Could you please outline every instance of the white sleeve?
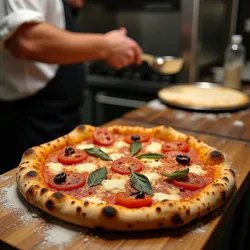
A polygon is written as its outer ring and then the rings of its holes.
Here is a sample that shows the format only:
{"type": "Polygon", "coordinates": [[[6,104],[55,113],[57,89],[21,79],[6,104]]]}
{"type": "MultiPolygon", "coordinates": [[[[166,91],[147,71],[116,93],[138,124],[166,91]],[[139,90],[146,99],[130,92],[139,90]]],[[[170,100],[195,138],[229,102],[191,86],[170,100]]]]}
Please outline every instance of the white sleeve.
{"type": "Polygon", "coordinates": [[[4,43],[22,24],[32,22],[40,22],[45,21],[45,13],[46,1],[32,0],[5,0],[1,5],[2,8],[0,18],[1,16],[0,23],[0,50],[4,49],[4,43]]]}
{"type": "Polygon", "coordinates": [[[54,1],[48,0],[4,0],[0,5],[0,21],[0,51],[4,49],[4,43],[19,27],[25,23],[37,22],[41,22],[45,21],[60,28],[64,28],[64,20],[62,18],[62,5],[58,2],[62,0],[52,0],[54,1]],[[52,8],[55,16],[52,16],[51,10],[52,8]],[[57,20],[54,19],[57,18],[57,20]]]}
{"type": "Polygon", "coordinates": [[[0,0],[0,69],[1,71],[1,63],[3,63],[5,69],[4,74],[0,75],[0,83],[1,81],[1,77],[5,79],[5,84],[2,89],[5,87],[9,94],[7,97],[5,93],[0,93],[0,98],[8,100],[16,99],[22,97],[31,95],[37,92],[46,86],[49,81],[55,76],[59,65],[57,64],[49,64],[36,61],[32,61],[21,59],[16,59],[8,50],[2,51],[4,48],[4,43],[23,23],[38,22],[46,22],[61,29],[65,29],[65,19],[63,1],[61,0],[0,0]]]}

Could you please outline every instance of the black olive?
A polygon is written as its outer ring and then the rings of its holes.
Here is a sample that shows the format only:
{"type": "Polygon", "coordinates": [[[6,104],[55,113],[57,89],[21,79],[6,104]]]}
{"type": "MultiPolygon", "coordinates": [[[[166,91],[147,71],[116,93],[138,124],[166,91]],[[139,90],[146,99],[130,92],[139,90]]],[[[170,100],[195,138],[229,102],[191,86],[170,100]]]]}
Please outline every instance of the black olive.
{"type": "Polygon", "coordinates": [[[141,191],[138,195],[136,195],[135,199],[141,199],[145,198],[145,193],[141,191]]]}
{"type": "Polygon", "coordinates": [[[54,177],[54,181],[56,184],[60,184],[64,182],[65,181],[66,181],[67,176],[65,172],[63,172],[58,174],[54,177]]]}
{"type": "Polygon", "coordinates": [[[140,140],[140,136],[138,135],[132,135],[131,138],[131,140],[136,141],[140,140]]]}
{"type": "Polygon", "coordinates": [[[66,147],[65,150],[65,155],[67,156],[75,153],[75,150],[71,147],[66,147]]]}
{"type": "Polygon", "coordinates": [[[177,155],[176,157],[176,161],[181,164],[184,165],[186,165],[190,163],[191,158],[189,156],[185,155],[177,155]]]}
{"type": "Polygon", "coordinates": [[[130,196],[132,196],[136,195],[140,193],[140,191],[134,191],[136,192],[132,192],[131,191],[130,196]]]}
{"type": "Polygon", "coordinates": [[[212,151],[211,154],[212,158],[217,158],[221,156],[221,152],[214,150],[216,151],[212,151]]]}

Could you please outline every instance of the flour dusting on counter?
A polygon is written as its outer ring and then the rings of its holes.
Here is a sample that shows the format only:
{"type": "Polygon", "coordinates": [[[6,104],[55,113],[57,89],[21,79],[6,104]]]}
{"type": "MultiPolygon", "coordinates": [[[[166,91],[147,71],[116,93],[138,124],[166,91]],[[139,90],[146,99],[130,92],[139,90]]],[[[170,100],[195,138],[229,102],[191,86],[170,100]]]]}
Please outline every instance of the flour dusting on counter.
{"type": "Polygon", "coordinates": [[[159,101],[161,100],[155,99],[153,100],[148,103],[147,102],[147,106],[153,109],[158,110],[166,110],[167,108],[168,107],[159,101]]]}
{"type": "Polygon", "coordinates": [[[206,233],[207,229],[206,230],[206,225],[202,224],[204,223],[198,222],[193,225],[191,225],[191,232],[195,234],[202,234],[206,233]]]}
{"type": "Polygon", "coordinates": [[[0,176],[0,183],[3,182],[7,181],[12,178],[11,176],[1,175],[0,176]]]}
{"type": "Polygon", "coordinates": [[[176,111],[175,118],[179,120],[182,119],[186,118],[186,113],[182,111],[176,111]]]}
{"type": "Polygon", "coordinates": [[[16,183],[15,183],[10,186],[8,186],[4,188],[0,191],[0,200],[1,206],[7,209],[16,210],[16,212],[28,212],[28,211],[27,207],[23,204],[22,200],[24,200],[18,192],[16,183]]]}
{"type": "Polygon", "coordinates": [[[244,122],[239,120],[235,120],[233,123],[234,126],[240,127],[244,126],[244,122]]]}
{"type": "Polygon", "coordinates": [[[60,222],[55,220],[54,223],[49,223],[44,233],[44,240],[42,243],[42,245],[52,245],[61,246],[61,249],[63,249],[62,247],[72,241],[75,236],[80,235],[80,233],[76,231],[74,226],[68,225],[66,223],[60,222]]]}
{"type": "Polygon", "coordinates": [[[222,113],[218,114],[218,117],[221,118],[231,118],[232,116],[232,114],[230,113],[222,113]]]}
{"type": "Polygon", "coordinates": [[[206,114],[194,112],[190,118],[190,120],[195,121],[199,119],[204,119],[204,118],[208,120],[216,121],[217,119],[217,118],[216,114],[206,114]]]}
{"type": "MultiPolygon", "coordinates": [[[[29,204],[22,196],[17,189],[16,182],[0,190],[0,206],[5,209],[7,209],[11,212],[15,214],[19,222],[18,225],[12,223],[7,229],[11,227],[20,227],[27,226],[34,227],[33,231],[40,235],[44,235],[43,241],[37,243],[37,247],[40,249],[46,249],[46,246],[50,245],[56,246],[56,248],[62,250],[66,244],[70,243],[75,237],[81,236],[84,243],[86,243],[86,238],[83,238],[84,235],[88,234],[89,230],[85,228],[61,221],[51,216],[46,214],[42,211],[35,207],[29,204]]],[[[88,242],[91,239],[87,238],[88,242]]]]}
{"type": "Polygon", "coordinates": [[[206,119],[212,121],[217,121],[218,119],[225,118],[231,118],[232,116],[232,114],[230,113],[221,113],[215,114],[211,113],[205,114],[207,113],[202,113],[194,112],[190,118],[190,120],[195,121],[199,119],[206,119]]]}

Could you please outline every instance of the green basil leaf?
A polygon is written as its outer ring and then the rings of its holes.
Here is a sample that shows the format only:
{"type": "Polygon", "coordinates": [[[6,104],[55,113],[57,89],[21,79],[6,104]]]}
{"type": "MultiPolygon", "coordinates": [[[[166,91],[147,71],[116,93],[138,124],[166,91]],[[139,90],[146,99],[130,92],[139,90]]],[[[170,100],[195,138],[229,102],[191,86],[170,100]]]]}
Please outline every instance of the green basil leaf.
{"type": "Polygon", "coordinates": [[[142,145],[140,141],[134,141],[134,142],[130,144],[130,152],[131,152],[133,156],[137,154],[141,149],[142,145]]]}
{"type": "Polygon", "coordinates": [[[161,174],[164,176],[169,178],[167,179],[179,179],[183,178],[187,176],[189,172],[189,168],[188,168],[181,170],[173,172],[174,173],[169,174],[165,173],[166,174],[161,174]]]}
{"type": "Polygon", "coordinates": [[[138,173],[132,172],[134,171],[130,168],[131,175],[130,178],[131,183],[133,187],[137,190],[141,192],[142,191],[150,195],[153,195],[153,192],[152,187],[149,180],[145,175],[138,173]]]}
{"type": "Polygon", "coordinates": [[[89,154],[89,155],[97,157],[108,161],[112,161],[112,159],[108,156],[110,155],[108,155],[100,149],[96,148],[87,148],[89,149],[85,149],[83,150],[89,154]]]}
{"type": "Polygon", "coordinates": [[[151,159],[159,159],[166,158],[166,156],[159,154],[142,154],[138,156],[137,157],[137,158],[142,159],[142,158],[151,159]]]}
{"type": "Polygon", "coordinates": [[[106,167],[102,167],[104,168],[97,169],[96,171],[91,172],[91,173],[88,178],[87,182],[87,186],[90,188],[91,187],[96,186],[101,184],[103,180],[105,180],[107,175],[107,171],[106,167]]]}

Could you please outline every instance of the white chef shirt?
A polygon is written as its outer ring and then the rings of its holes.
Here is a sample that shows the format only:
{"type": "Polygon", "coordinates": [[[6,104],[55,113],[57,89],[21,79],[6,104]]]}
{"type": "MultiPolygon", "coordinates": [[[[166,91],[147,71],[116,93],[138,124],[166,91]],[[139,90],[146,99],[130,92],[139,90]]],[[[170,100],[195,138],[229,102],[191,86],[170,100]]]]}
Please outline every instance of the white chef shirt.
{"type": "Polygon", "coordinates": [[[13,56],[12,56],[8,50],[4,48],[4,43],[22,24],[32,22],[46,22],[60,28],[65,29],[65,18],[62,0],[0,0],[0,100],[17,100],[31,95],[44,88],[47,84],[55,75],[59,66],[56,64],[49,64],[27,60],[17,59],[13,56]]]}

